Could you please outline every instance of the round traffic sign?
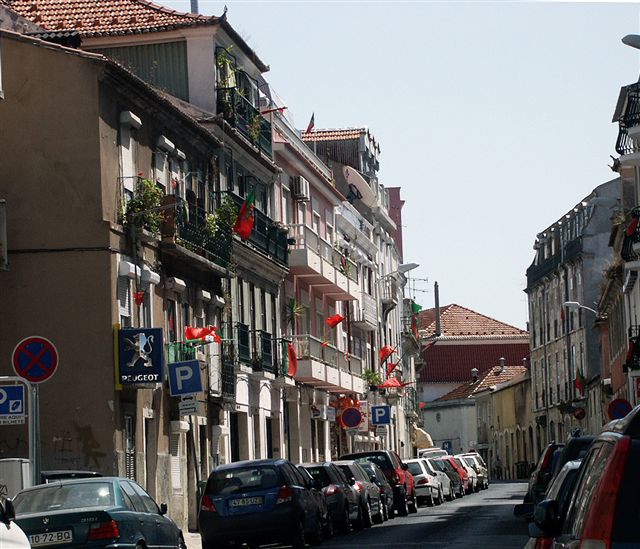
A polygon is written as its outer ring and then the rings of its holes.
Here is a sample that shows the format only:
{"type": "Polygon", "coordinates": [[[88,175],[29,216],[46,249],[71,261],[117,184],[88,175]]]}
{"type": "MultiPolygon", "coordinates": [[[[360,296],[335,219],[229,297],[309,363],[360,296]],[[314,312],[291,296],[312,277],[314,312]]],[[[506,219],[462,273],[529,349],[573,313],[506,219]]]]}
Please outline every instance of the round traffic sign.
{"type": "Polygon", "coordinates": [[[342,411],[342,413],[340,417],[343,427],[348,428],[357,428],[362,421],[362,415],[361,411],[357,408],[353,407],[348,407],[342,411]]]}
{"type": "Polygon", "coordinates": [[[581,420],[585,418],[586,414],[585,408],[579,407],[573,411],[573,415],[576,419],[581,420]]]}
{"type": "Polygon", "coordinates": [[[12,355],[12,362],[14,370],[17,375],[32,383],[40,383],[49,379],[55,372],[59,362],[57,349],[50,340],[40,336],[30,336],[19,342],[14,349],[12,355]]]}
{"type": "Polygon", "coordinates": [[[632,410],[632,406],[627,400],[623,399],[615,399],[609,404],[608,409],[608,414],[611,420],[619,419],[623,418],[632,410]]]}

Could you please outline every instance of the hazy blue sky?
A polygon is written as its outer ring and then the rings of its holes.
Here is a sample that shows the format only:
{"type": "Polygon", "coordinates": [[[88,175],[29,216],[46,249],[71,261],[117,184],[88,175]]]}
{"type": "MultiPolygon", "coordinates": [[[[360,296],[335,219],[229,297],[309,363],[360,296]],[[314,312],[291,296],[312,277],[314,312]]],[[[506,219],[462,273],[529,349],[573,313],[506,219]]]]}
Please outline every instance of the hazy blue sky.
{"type": "MultiPolygon", "coordinates": [[[[381,145],[381,183],[403,188],[405,261],[421,264],[414,276],[430,279],[417,285],[429,293],[416,293],[417,300],[426,307],[433,306],[433,281],[439,281],[441,305],[455,303],[523,328],[527,320],[525,271],[532,261],[534,236],[563,215],[595,187],[616,175],[608,169],[618,130],[611,120],[620,87],[638,80],[640,52],[623,45],[619,39],[626,34],[640,32],[638,3],[395,2],[223,2],[200,0],[200,13],[220,15],[227,3],[229,21],[272,69],[265,76],[288,105],[299,128],[305,128],[313,111],[317,127],[369,126],[381,145]]],[[[182,11],[189,11],[189,1],[155,1],[182,11]]]]}

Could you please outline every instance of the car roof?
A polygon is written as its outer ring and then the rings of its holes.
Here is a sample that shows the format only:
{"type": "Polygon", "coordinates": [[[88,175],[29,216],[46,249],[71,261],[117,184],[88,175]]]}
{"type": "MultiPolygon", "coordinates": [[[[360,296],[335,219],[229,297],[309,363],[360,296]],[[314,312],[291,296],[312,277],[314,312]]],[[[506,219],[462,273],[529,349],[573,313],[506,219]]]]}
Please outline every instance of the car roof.
{"type": "Polygon", "coordinates": [[[281,465],[287,462],[287,460],[281,459],[262,459],[260,460],[248,460],[233,462],[225,464],[220,465],[214,469],[214,472],[217,471],[236,469],[247,467],[256,466],[281,465]]]}
{"type": "Polygon", "coordinates": [[[117,481],[132,480],[122,477],[89,477],[85,478],[61,479],[55,481],[54,483],[48,483],[38,484],[24,489],[20,491],[21,493],[35,490],[46,489],[63,485],[85,484],[90,483],[112,483],[117,481]]]}

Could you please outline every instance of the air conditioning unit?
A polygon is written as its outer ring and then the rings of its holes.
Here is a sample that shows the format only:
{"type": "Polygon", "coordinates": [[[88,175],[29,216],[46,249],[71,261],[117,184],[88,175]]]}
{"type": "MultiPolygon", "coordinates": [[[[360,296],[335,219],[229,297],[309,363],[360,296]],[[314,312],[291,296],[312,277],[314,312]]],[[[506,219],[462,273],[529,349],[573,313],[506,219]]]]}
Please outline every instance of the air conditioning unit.
{"type": "Polygon", "coordinates": [[[304,177],[300,176],[293,177],[292,192],[294,198],[300,200],[309,200],[310,198],[309,182],[304,177]]]}

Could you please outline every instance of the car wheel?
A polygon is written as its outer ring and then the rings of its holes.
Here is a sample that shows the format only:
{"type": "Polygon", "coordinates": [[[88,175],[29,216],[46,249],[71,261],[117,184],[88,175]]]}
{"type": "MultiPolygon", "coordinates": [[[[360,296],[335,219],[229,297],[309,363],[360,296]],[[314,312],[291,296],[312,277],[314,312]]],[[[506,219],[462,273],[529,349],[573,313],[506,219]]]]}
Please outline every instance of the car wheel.
{"type": "Polygon", "coordinates": [[[309,541],[310,545],[315,546],[320,545],[323,540],[323,533],[322,518],[319,513],[316,517],[315,526],[313,531],[309,537],[309,541]]]}
{"type": "Polygon", "coordinates": [[[433,496],[433,492],[432,494],[431,490],[427,499],[427,504],[429,507],[433,507],[435,504],[435,500],[433,496]]]}
{"type": "Polygon", "coordinates": [[[393,504],[393,500],[391,499],[390,503],[388,500],[387,505],[387,518],[390,520],[395,518],[396,511],[394,506],[393,504]]]}
{"type": "Polygon", "coordinates": [[[403,487],[400,492],[398,505],[396,509],[399,516],[407,516],[409,512],[406,499],[406,492],[403,487]]]}
{"type": "Polygon", "coordinates": [[[378,513],[374,515],[373,514],[372,520],[374,524],[381,524],[385,521],[383,509],[384,507],[383,503],[381,499],[379,499],[378,502],[378,513]]]}
{"type": "Polygon", "coordinates": [[[363,511],[362,520],[364,529],[365,528],[369,528],[373,525],[372,518],[370,501],[368,500],[367,500],[364,507],[363,511]]]}
{"type": "Polygon", "coordinates": [[[382,499],[380,503],[381,507],[381,512],[383,520],[383,522],[385,522],[389,520],[389,510],[388,505],[386,499],[385,499],[383,503],[382,499]]]}
{"type": "Polygon", "coordinates": [[[334,528],[333,521],[330,514],[328,512],[327,514],[326,521],[324,527],[324,536],[326,539],[330,538],[334,536],[334,528]]]}
{"type": "Polygon", "coordinates": [[[413,513],[411,514],[417,513],[418,509],[417,501],[417,497],[414,491],[414,493],[408,506],[408,509],[409,513],[413,513]]]}
{"type": "Polygon", "coordinates": [[[305,536],[304,525],[302,521],[300,521],[297,526],[296,530],[292,536],[290,542],[293,549],[304,549],[305,545],[305,536]]]}
{"type": "Polygon", "coordinates": [[[179,540],[178,549],[188,549],[186,543],[182,534],[180,534],[179,540]]]}
{"type": "Polygon", "coordinates": [[[345,502],[345,506],[343,516],[338,526],[338,530],[342,533],[345,534],[350,532],[350,522],[349,509],[348,502],[345,502]]]}

